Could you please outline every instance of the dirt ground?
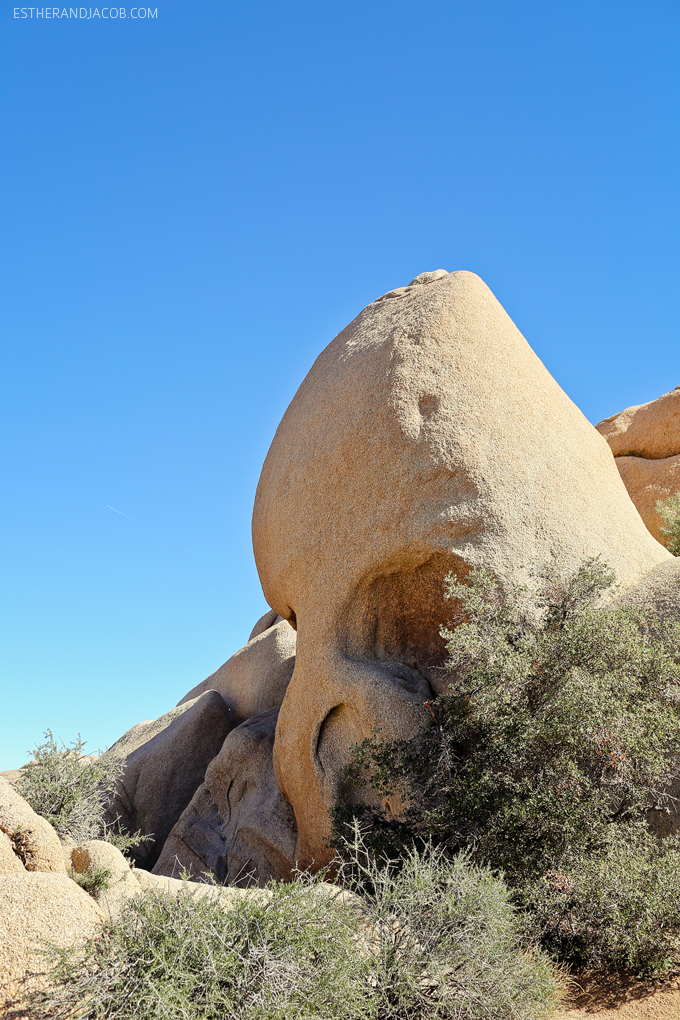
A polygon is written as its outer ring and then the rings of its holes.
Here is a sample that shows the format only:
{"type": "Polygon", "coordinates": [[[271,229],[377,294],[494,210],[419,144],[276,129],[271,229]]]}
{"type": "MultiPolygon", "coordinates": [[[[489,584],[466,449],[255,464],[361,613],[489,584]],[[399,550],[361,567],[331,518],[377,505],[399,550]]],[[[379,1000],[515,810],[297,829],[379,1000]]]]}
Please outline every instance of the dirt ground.
{"type": "Polygon", "coordinates": [[[639,981],[614,975],[604,983],[601,978],[590,978],[583,976],[575,978],[571,995],[566,1007],[559,1016],[559,1020],[680,1020],[680,977],[665,982],[639,981]]]}

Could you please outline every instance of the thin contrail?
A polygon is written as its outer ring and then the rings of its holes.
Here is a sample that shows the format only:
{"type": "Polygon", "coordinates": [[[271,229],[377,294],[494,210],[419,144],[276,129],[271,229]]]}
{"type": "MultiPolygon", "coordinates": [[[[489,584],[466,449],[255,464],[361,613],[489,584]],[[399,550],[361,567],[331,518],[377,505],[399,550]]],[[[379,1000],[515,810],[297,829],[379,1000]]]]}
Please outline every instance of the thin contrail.
{"type": "Polygon", "coordinates": [[[107,508],[108,508],[121,515],[121,516],[125,516],[128,519],[132,520],[132,518],[131,518],[127,515],[107,504],[107,508]]]}

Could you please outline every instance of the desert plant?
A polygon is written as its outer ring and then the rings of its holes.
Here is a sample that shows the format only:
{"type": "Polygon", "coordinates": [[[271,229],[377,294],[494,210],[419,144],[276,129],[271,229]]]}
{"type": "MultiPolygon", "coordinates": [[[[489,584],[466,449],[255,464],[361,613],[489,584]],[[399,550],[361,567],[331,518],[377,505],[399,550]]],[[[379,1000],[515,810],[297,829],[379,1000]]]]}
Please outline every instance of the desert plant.
{"type": "Polygon", "coordinates": [[[272,885],[267,894],[243,897],[227,909],[185,890],[174,896],[159,892],[146,892],[125,903],[117,920],[108,922],[98,937],[89,942],[84,950],[52,950],[58,957],[52,992],[34,997],[30,1015],[34,1018],[98,1020],[106,1018],[157,1020],[284,1020],[294,1017],[303,1020],[367,1020],[374,1015],[374,993],[369,982],[369,963],[359,935],[360,914],[332,897],[315,895],[313,881],[305,878],[289,885],[272,885]]]}
{"type": "Polygon", "coordinates": [[[473,863],[466,852],[449,859],[443,850],[428,844],[419,849],[412,845],[399,862],[378,859],[370,852],[356,820],[343,849],[340,877],[362,895],[370,918],[371,982],[378,996],[380,1020],[507,1020],[546,1020],[554,1015],[564,988],[564,979],[522,929],[522,922],[511,904],[509,891],[500,877],[473,863]]]}
{"type": "Polygon", "coordinates": [[[614,966],[657,967],[680,932],[680,917],[672,901],[676,884],[667,885],[678,852],[676,839],[656,848],[644,825],[649,809],[675,810],[670,792],[680,762],[680,624],[660,622],[633,610],[602,603],[602,597],[613,584],[613,575],[600,560],[590,560],[566,578],[549,569],[536,573],[532,586],[503,593],[491,574],[473,570],[465,585],[449,575],[444,588],[457,609],[451,626],[441,630],[448,649],[449,688],[432,704],[433,721],[425,733],[412,740],[384,744],[377,733],[358,747],[346,777],[357,789],[368,780],[385,799],[398,793],[407,806],[401,818],[387,818],[381,810],[342,801],[335,812],[335,829],[341,839],[353,817],[360,818],[374,853],[403,854],[410,844],[431,840],[452,855],[467,851],[480,863],[502,870],[517,902],[530,913],[536,930],[561,958],[614,966]],[[628,908],[610,907],[625,902],[625,869],[613,866],[629,854],[629,868],[647,876],[648,899],[627,900],[628,908]],[[646,930],[645,939],[625,941],[621,930],[629,921],[646,930]],[[542,921],[551,911],[558,927],[549,933],[542,921]]]}
{"type": "Polygon", "coordinates": [[[88,867],[84,872],[79,873],[75,869],[71,869],[70,873],[73,880],[90,895],[106,891],[109,887],[112,876],[111,870],[98,865],[88,867]]]}
{"type": "Polygon", "coordinates": [[[105,820],[105,807],[125,768],[120,759],[112,755],[88,756],[84,754],[85,743],[80,736],[68,746],[62,743],[61,749],[50,730],[46,730],[43,744],[37,744],[32,752],[32,760],[21,769],[17,785],[20,793],[37,813],[46,818],[60,835],[67,835],[79,843],[89,839],[99,838],[108,840],[124,852],[144,841],[140,834],[130,835],[120,830],[116,824],[108,825],[105,820]]]}
{"type": "Polygon", "coordinates": [[[670,552],[675,556],[680,556],[680,490],[673,495],[666,499],[657,501],[655,509],[658,514],[662,517],[666,526],[661,528],[661,532],[667,536],[666,545],[670,552]]]}
{"type": "Polygon", "coordinates": [[[263,892],[254,891],[228,907],[185,890],[177,896],[156,892],[139,893],[84,949],[50,949],[56,961],[50,992],[35,994],[29,1014],[33,1020],[98,1020],[143,1018],[155,1020],[423,1020],[549,1020],[560,998],[561,982],[544,955],[528,944],[502,881],[462,857],[450,864],[437,850],[412,851],[400,871],[371,858],[356,828],[339,878],[364,894],[363,902],[304,874],[290,884],[274,883],[263,892]]]}

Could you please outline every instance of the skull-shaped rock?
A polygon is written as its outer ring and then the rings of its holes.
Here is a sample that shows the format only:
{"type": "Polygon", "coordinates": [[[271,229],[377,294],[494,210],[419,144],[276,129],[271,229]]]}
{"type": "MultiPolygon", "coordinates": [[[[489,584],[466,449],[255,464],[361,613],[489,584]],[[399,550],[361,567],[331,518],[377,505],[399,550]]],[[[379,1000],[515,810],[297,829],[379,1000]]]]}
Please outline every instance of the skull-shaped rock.
{"type": "Polygon", "coordinates": [[[627,494],[606,443],[554,381],[485,284],[474,273],[426,273],[368,306],[319,356],[284,415],[265,462],[256,495],[253,522],[254,552],[269,606],[298,629],[296,665],[279,714],[273,751],[278,787],[293,807],[298,828],[297,859],[300,866],[327,861],[328,811],[337,796],[351,747],[376,729],[385,738],[408,736],[420,725],[437,685],[443,652],[438,626],[447,619],[441,581],[449,569],[463,577],[476,564],[490,569],[503,584],[520,579],[528,566],[552,559],[565,568],[601,553],[628,586],[670,556],[648,533],[627,494]]]}

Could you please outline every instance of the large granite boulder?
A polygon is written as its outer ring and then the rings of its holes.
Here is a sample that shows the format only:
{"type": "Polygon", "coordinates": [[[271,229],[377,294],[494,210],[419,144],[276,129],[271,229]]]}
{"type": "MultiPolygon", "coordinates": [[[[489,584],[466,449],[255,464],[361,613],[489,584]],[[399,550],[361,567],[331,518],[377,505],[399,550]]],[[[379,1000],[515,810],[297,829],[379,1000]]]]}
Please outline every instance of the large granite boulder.
{"type": "Polygon", "coordinates": [[[218,754],[227,735],[237,722],[219,693],[208,690],[194,699],[181,705],[154,721],[139,723],[124,735],[105,753],[109,756],[119,756],[124,762],[125,770],[107,807],[106,818],[112,824],[117,819],[123,829],[131,833],[139,831],[148,837],[147,842],[129,851],[140,866],[151,868],[158,858],[166,838],[202,782],[209,762],[218,754]]]}
{"type": "Polygon", "coordinates": [[[23,1001],[30,993],[49,990],[48,973],[53,965],[41,951],[41,941],[47,941],[61,947],[81,945],[98,932],[106,917],[93,899],[64,873],[24,873],[0,875],[0,1015],[15,1018],[29,1016],[24,1010],[23,1001]]]}
{"type": "Polygon", "coordinates": [[[627,587],[670,556],[646,530],[626,491],[607,444],[555,382],[485,284],[472,273],[439,271],[422,275],[370,304],[319,356],[284,415],[266,459],[257,490],[253,519],[254,551],[264,593],[271,608],[298,630],[295,669],[280,710],[273,749],[277,785],[293,809],[298,829],[296,857],[301,866],[327,862],[328,809],[334,804],[351,746],[378,729],[386,739],[411,735],[426,715],[425,704],[439,688],[444,647],[437,632],[449,613],[442,597],[442,577],[452,569],[463,579],[474,565],[489,568],[504,585],[525,578],[527,567],[550,560],[567,569],[589,556],[604,555],[627,587]]]}
{"type": "Polygon", "coordinates": [[[274,776],[272,756],[278,709],[274,708],[248,720],[230,733],[219,754],[209,765],[203,783],[173,829],[153,870],[154,875],[174,876],[185,871],[199,880],[207,873],[229,885],[262,885],[272,878],[290,879],[295,861],[296,829],[292,808],[282,797],[274,776]]]}
{"type": "Polygon", "coordinates": [[[656,510],[657,501],[665,499],[680,489],[680,386],[651,402],[629,408],[599,423],[596,428],[607,441],[616,459],[616,464],[628,492],[650,533],[662,543],[666,540],[661,530],[665,523],[656,510]]]}
{"type": "Polygon", "coordinates": [[[258,621],[248,642],[217,670],[196,686],[178,703],[182,705],[209,690],[215,690],[222,696],[237,724],[272,708],[278,708],[281,704],[294,669],[296,646],[296,632],[290,625],[272,612],[258,621]]]}
{"type": "Polygon", "coordinates": [[[0,837],[4,837],[0,843],[0,872],[8,873],[23,870],[31,872],[57,873],[66,874],[66,869],[61,843],[56,832],[46,819],[36,813],[11,783],[0,777],[0,837]],[[21,865],[18,869],[9,854],[9,849],[21,865]]]}

